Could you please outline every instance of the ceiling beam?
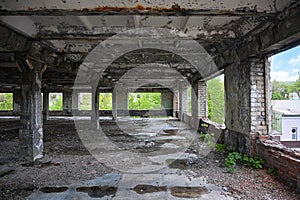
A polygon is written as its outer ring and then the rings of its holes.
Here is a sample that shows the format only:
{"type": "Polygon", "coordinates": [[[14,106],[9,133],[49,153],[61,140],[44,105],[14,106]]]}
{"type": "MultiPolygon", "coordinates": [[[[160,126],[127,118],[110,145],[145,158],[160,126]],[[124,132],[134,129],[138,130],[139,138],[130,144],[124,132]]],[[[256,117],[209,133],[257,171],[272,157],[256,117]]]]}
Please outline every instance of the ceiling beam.
{"type": "Polygon", "coordinates": [[[31,44],[31,43],[30,39],[19,33],[7,27],[2,24],[0,24],[0,36],[1,34],[0,41],[0,47],[4,49],[9,51],[22,52],[26,51],[30,48],[31,44]]]}
{"type": "Polygon", "coordinates": [[[233,63],[238,63],[251,57],[261,57],[270,56],[300,44],[300,25],[299,21],[300,17],[300,2],[298,1],[283,12],[279,15],[278,15],[276,19],[271,22],[267,23],[263,26],[252,31],[250,33],[234,46],[233,46],[214,58],[214,60],[219,69],[221,69],[233,63]]]}
{"type": "Polygon", "coordinates": [[[209,0],[199,1],[182,0],[180,1],[170,1],[158,0],[154,1],[142,0],[138,0],[134,1],[130,0],[114,0],[116,1],[105,0],[100,2],[97,0],[89,0],[85,1],[69,0],[64,1],[58,0],[46,1],[48,0],[28,0],[26,1],[5,1],[1,3],[1,9],[0,14],[3,15],[81,15],[104,14],[120,14],[124,15],[129,14],[160,15],[240,15],[253,15],[269,13],[274,13],[282,7],[282,4],[287,4],[295,0],[278,1],[280,2],[278,4],[276,0],[259,0],[229,1],[222,1],[222,2],[209,0]]]}

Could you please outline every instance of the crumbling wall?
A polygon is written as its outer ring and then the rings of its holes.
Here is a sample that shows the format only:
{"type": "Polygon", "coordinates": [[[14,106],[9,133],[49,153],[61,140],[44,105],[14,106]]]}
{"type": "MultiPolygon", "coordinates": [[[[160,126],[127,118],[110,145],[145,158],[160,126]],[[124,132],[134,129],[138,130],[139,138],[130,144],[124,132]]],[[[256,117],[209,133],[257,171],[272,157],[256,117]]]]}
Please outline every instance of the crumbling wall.
{"type": "Polygon", "coordinates": [[[256,151],[258,155],[266,161],[265,165],[269,168],[277,169],[278,178],[287,184],[291,187],[295,188],[297,192],[300,192],[300,153],[297,152],[282,145],[280,142],[271,140],[264,140],[258,139],[256,143],[256,151]]]}

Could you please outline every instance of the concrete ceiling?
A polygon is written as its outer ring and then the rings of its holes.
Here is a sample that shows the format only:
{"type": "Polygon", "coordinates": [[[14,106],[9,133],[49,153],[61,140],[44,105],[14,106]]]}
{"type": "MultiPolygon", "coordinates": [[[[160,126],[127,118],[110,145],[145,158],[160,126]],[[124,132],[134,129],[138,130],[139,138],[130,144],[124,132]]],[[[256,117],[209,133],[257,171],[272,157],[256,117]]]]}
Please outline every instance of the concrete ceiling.
{"type": "MultiPolygon", "coordinates": [[[[136,28],[161,28],[168,29],[187,39],[193,39],[203,46],[212,58],[217,58],[228,50],[234,48],[252,34],[256,34],[263,27],[277,20],[282,13],[297,1],[293,0],[251,0],[236,1],[204,0],[200,1],[192,0],[185,0],[177,2],[170,0],[158,0],[154,1],[138,0],[104,0],[100,2],[96,0],[81,1],[69,0],[55,0],[49,1],[35,0],[19,1],[3,0],[0,4],[0,32],[3,36],[0,42],[0,87],[17,86],[19,73],[15,65],[15,59],[20,55],[27,54],[34,44],[42,47],[45,61],[49,66],[43,76],[43,84],[61,87],[72,87],[78,68],[88,54],[101,42],[114,35],[136,28]]],[[[199,76],[195,78],[195,70],[185,60],[170,52],[151,50],[143,50],[135,52],[131,52],[117,59],[106,71],[104,75],[107,85],[102,87],[111,86],[129,69],[141,64],[149,63],[168,66],[176,70],[185,78],[193,80],[204,78],[199,76]]],[[[168,76],[147,78],[153,82],[168,76]]],[[[225,66],[217,65],[220,70],[225,66]]],[[[169,86],[176,83],[169,81],[169,86]]]]}

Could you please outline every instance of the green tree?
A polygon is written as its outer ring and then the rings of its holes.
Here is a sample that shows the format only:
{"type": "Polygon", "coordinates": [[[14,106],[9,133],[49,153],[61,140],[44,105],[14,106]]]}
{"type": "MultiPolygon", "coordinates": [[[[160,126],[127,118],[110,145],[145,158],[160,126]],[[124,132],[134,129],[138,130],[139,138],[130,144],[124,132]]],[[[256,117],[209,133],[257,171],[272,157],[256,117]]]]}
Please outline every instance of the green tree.
{"type": "Polygon", "coordinates": [[[207,83],[208,103],[208,115],[209,119],[213,121],[221,124],[224,123],[224,84],[220,79],[216,78],[213,79],[208,81],[207,83]]]}
{"type": "Polygon", "coordinates": [[[112,93],[100,93],[99,96],[99,109],[102,110],[112,110],[112,93]]]}
{"type": "Polygon", "coordinates": [[[272,100],[284,100],[288,98],[285,97],[288,93],[290,89],[289,90],[289,85],[283,82],[281,82],[274,80],[272,83],[272,100]]]}
{"type": "Polygon", "coordinates": [[[129,96],[129,109],[135,109],[139,110],[146,109],[160,109],[161,107],[161,93],[130,93],[129,96]]]}
{"type": "Polygon", "coordinates": [[[300,90],[300,73],[298,73],[298,79],[292,84],[288,87],[288,93],[290,93],[295,92],[299,94],[300,90]]]}
{"type": "Polygon", "coordinates": [[[283,100],[286,98],[279,92],[272,92],[272,100],[283,100]]]}
{"type": "Polygon", "coordinates": [[[52,111],[57,110],[61,110],[63,109],[62,100],[62,93],[50,93],[49,96],[50,94],[49,102],[50,100],[49,105],[49,110],[52,111]]]}
{"type": "Polygon", "coordinates": [[[13,93],[0,93],[0,110],[13,110],[13,93]]]}

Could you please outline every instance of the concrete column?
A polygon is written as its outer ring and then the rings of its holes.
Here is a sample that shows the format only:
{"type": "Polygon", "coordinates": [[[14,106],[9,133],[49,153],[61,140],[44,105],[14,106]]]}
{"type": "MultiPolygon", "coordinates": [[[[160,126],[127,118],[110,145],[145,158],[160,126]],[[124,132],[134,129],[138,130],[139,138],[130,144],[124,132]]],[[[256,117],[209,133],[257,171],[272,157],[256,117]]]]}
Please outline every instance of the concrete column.
{"type": "Polygon", "coordinates": [[[174,90],[173,101],[173,117],[178,118],[179,104],[179,99],[178,101],[179,97],[179,93],[178,95],[179,91],[177,89],[175,92],[174,90]]]}
{"type": "Polygon", "coordinates": [[[225,68],[225,124],[228,130],[228,131],[225,135],[225,142],[229,150],[236,150],[240,152],[250,154],[251,152],[251,135],[256,135],[257,133],[261,135],[269,133],[270,117],[270,99],[269,88],[270,84],[269,69],[269,64],[266,59],[251,58],[239,64],[234,64],[225,68]]]}
{"type": "Polygon", "coordinates": [[[21,118],[21,128],[19,132],[20,148],[20,153],[21,159],[25,159],[31,161],[43,157],[43,128],[41,106],[41,68],[45,65],[35,63],[28,66],[25,61],[22,63],[23,67],[22,71],[20,75],[21,85],[21,118]]]}
{"type": "Polygon", "coordinates": [[[72,108],[73,114],[78,112],[79,109],[78,96],[79,95],[78,92],[74,91],[72,93],[72,108]]]}
{"type": "Polygon", "coordinates": [[[49,120],[49,91],[44,91],[43,94],[43,120],[49,120]]]}
{"type": "Polygon", "coordinates": [[[14,91],[13,92],[13,112],[15,115],[19,115],[21,111],[21,90],[16,90],[14,91]]]}
{"type": "Polygon", "coordinates": [[[126,115],[126,113],[128,110],[128,93],[126,89],[122,88],[121,90],[121,88],[117,90],[116,95],[116,104],[117,104],[116,106],[118,115],[122,114],[126,115]]]}
{"type": "Polygon", "coordinates": [[[92,114],[91,119],[96,121],[98,124],[99,118],[99,87],[95,86],[94,88],[93,86],[92,93],[92,114]]]}
{"type": "Polygon", "coordinates": [[[63,112],[67,114],[71,114],[72,112],[72,92],[70,91],[67,91],[63,92],[63,112]]]}
{"type": "Polygon", "coordinates": [[[117,89],[113,89],[112,96],[112,117],[115,121],[117,118],[117,89]]]}
{"type": "Polygon", "coordinates": [[[170,110],[173,109],[173,92],[169,90],[165,90],[161,92],[161,102],[162,108],[166,110],[170,110]]]}
{"type": "Polygon", "coordinates": [[[207,104],[207,85],[205,81],[196,81],[196,82],[192,84],[192,95],[191,99],[192,103],[192,125],[194,128],[198,128],[200,118],[207,118],[208,113],[207,104]]]}
{"type": "Polygon", "coordinates": [[[179,118],[182,122],[183,120],[183,113],[188,113],[188,88],[186,87],[181,87],[179,90],[179,118]]]}

